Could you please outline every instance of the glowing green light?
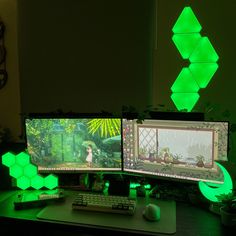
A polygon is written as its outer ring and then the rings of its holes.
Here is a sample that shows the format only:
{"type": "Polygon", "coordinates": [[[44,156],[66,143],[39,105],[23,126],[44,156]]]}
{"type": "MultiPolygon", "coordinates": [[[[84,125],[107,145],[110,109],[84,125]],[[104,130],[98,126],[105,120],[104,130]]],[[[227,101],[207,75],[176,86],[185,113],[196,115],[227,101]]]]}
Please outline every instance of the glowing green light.
{"type": "Polygon", "coordinates": [[[205,63],[213,62],[217,62],[219,58],[217,54],[212,45],[207,37],[202,37],[201,39],[194,50],[189,59],[191,63],[198,62],[202,62],[200,63],[207,62],[205,63]]]}
{"type": "Polygon", "coordinates": [[[198,93],[200,88],[206,88],[215,73],[218,68],[217,62],[219,58],[208,37],[202,37],[200,33],[201,29],[201,26],[193,12],[190,7],[185,7],[176,22],[172,30],[174,34],[172,37],[173,42],[180,53],[183,59],[189,59],[190,64],[188,68],[183,68],[175,81],[171,87],[172,94],[171,98],[175,105],[178,110],[186,110],[189,112],[191,111],[199,99],[199,95],[198,93]]]}
{"type": "Polygon", "coordinates": [[[15,178],[17,178],[23,175],[23,171],[22,167],[16,164],[12,166],[11,165],[9,173],[10,175],[11,176],[15,178]]]}
{"type": "Polygon", "coordinates": [[[38,175],[34,176],[31,180],[31,187],[33,187],[33,188],[38,190],[39,189],[43,187],[44,185],[44,178],[42,176],[38,175]]]}
{"type": "Polygon", "coordinates": [[[8,167],[9,167],[15,164],[16,160],[15,159],[15,155],[10,152],[8,152],[3,155],[2,156],[2,164],[8,167]]]}
{"type": "Polygon", "coordinates": [[[29,164],[30,162],[30,157],[27,153],[23,152],[22,152],[17,155],[16,156],[16,163],[23,167],[29,164]]]}
{"type": "Polygon", "coordinates": [[[197,102],[199,98],[200,97],[198,93],[172,93],[171,98],[175,105],[179,111],[185,111],[190,112],[197,102]]]}
{"type": "Polygon", "coordinates": [[[198,33],[200,32],[202,27],[201,26],[193,12],[191,8],[189,7],[185,7],[177,20],[173,28],[172,29],[173,33],[177,34],[178,33],[198,33]]]}
{"type": "Polygon", "coordinates": [[[21,176],[19,179],[18,177],[16,181],[17,185],[16,183],[17,187],[18,187],[24,190],[30,187],[30,179],[25,176],[21,176]]]}
{"type": "Polygon", "coordinates": [[[57,187],[58,185],[58,177],[57,177],[54,175],[51,174],[49,175],[46,177],[45,176],[44,183],[45,187],[49,188],[47,189],[52,189],[57,187]]]}
{"type": "Polygon", "coordinates": [[[192,33],[188,34],[174,34],[172,38],[173,41],[181,55],[183,59],[189,59],[189,58],[193,51],[196,47],[197,44],[201,38],[201,35],[198,33],[192,33]]]}
{"type": "Polygon", "coordinates": [[[218,64],[216,63],[191,63],[189,67],[189,69],[191,72],[197,83],[200,88],[206,88],[206,87],[215,73],[218,68],[218,64]]]}
{"type": "Polygon", "coordinates": [[[189,68],[183,68],[172,86],[171,89],[172,92],[189,93],[196,93],[199,91],[199,87],[191,72],[190,72],[189,68]]]}
{"type": "Polygon", "coordinates": [[[31,178],[35,176],[36,174],[37,176],[37,171],[38,173],[37,168],[36,166],[32,164],[28,164],[28,165],[24,167],[24,175],[27,177],[31,178]]]}
{"type": "Polygon", "coordinates": [[[200,181],[199,183],[199,187],[202,194],[209,200],[213,202],[219,202],[218,198],[216,196],[223,194],[227,194],[232,192],[233,187],[233,183],[230,175],[226,169],[220,164],[216,162],[216,163],[222,171],[224,176],[224,183],[222,184],[218,184],[218,188],[216,183],[215,185],[214,183],[213,188],[211,185],[213,184],[209,183],[210,184],[200,181]]]}

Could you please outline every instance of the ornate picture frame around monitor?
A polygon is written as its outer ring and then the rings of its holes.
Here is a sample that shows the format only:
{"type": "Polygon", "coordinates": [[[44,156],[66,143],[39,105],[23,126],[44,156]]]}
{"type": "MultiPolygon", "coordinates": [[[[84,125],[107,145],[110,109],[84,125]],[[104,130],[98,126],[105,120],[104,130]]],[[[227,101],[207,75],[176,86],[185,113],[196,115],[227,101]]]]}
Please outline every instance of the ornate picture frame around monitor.
{"type": "Polygon", "coordinates": [[[228,147],[228,122],[189,121],[183,120],[166,120],[146,119],[141,123],[134,120],[123,119],[123,156],[124,160],[123,165],[123,170],[128,173],[146,176],[169,178],[170,179],[190,182],[197,181],[203,181],[217,183],[224,183],[223,175],[215,161],[227,161],[228,147]]]}
{"type": "Polygon", "coordinates": [[[30,154],[32,163],[38,166],[38,173],[53,173],[100,172],[114,172],[122,170],[122,135],[121,137],[122,118],[98,114],[76,114],[72,116],[38,115],[33,114],[25,118],[25,133],[28,153],[30,154]]]}

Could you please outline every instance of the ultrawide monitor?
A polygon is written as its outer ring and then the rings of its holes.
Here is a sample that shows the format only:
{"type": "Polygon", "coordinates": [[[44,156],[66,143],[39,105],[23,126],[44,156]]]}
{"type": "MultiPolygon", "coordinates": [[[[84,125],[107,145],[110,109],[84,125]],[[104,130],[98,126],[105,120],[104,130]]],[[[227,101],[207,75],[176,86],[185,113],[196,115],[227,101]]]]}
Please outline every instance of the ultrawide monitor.
{"type": "Polygon", "coordinates": [[[223,174],[214,161],[221,160],[226,161],[228,149],[228,122],[185,121],[169,120],[144,120],[141,124],[134,120],[123,119],[123,145],[124,171],[129,173],[170,178],[177,180],[202,181],[217,183],[223,183],[224,179],[223,174]]]}
{"type": "Polygon", "coordinates": [[[32,162],[38,166],[39,172],[59,172],[94,171],[122,171],[122,150],[121,127],[122,118],[96,118],[84,117],[82,118],[25,118],[25,127],[28,153],[30,154],[32,162]]]}

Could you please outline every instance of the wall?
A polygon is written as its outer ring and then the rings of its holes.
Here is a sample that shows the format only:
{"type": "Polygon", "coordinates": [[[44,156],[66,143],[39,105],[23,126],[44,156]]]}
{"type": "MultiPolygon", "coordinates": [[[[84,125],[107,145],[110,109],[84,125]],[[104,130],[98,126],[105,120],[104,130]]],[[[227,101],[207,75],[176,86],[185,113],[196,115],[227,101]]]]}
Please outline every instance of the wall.
{"type": "MultiPolygon", "coordinates": [[[[18,0],[18,31],[20,67],[21,95],[21,108],[24,113],[33,112],[48,112],[60,109],[77,112],[120,111],[123,105],[133,105],[141,110],[149,104],[156,106],[161,103],[165,110],[177,111],[170,97],[171,93],[170,88],[183,66],[186,66],[188,62],[182,60],[178,51],[172,41],[172,28],[182,10],[186,6],[191,6],[202,27],[201,35],[208,37],[219,55],[219,68],[207,88],[200,90],[200,99],[193,110],[205,112],[207,117],[216,120],[228,120],[232,124],[236,123],[236,113],[234,85],[234,53],[236,48],[234,28],[236,4],[235,0],[177,0],[157,0],[156,19],[154,15],[155,10],[154,1],[132,0],[99,0],[33,0],[18,0]],[[157,34],[156,41],[153,41],[156,32],[157,34]],[[157,27],[154,31],[155,21],[157,27]],[[157,50],[152,50],[155,45],[157,50]]],[[[230,136],[231,158],[235,158],[234,153],[236,138],[235,133],[230,136]]]]}
{"type": "Polygon", "coordinates": [[[18,7],[20,72],[21,82],[22,111],[26,113],[31,112],[50,112],[60,109],[66,112],[70,111],[77,112],[99,112],[103,110],[113,112],[120,112],[123,105],[131,105],[142,108],[151,102],[152,53],[152,19],[154,11],[153,0],[144,1],[140,0],[99,0],[33,0],[19,0],[18,7]]]}
{"type": "Polygon", "coordinates": [[[8,75],[8,80],[6,86],[0,90],[0,126],[5,127],[10,129],[13,138],[16,142],[20,134],[21,134],[20,113],[21,112],[20,105],[19,77],[18,64],[18,58],[17,35],[17,0],[0,0],[0,17],[3,22],[5,26],[5,32],[4,37],[6,52],[6,68],[8,75]]]}

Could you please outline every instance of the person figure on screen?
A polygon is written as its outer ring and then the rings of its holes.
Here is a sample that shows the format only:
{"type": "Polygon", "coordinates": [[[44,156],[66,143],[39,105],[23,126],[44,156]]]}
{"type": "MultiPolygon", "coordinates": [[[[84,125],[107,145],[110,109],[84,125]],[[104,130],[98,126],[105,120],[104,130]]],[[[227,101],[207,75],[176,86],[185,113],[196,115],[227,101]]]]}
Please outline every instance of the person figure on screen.
{"type": "Polygon", "coordinates": [[[92,167],[92,157],[93,159],[92,152],[92,146],[90,145],[88,145],[86,151],[87,151],[87,155],[86,160],[88,164],[89,167],[92,167]]]}

